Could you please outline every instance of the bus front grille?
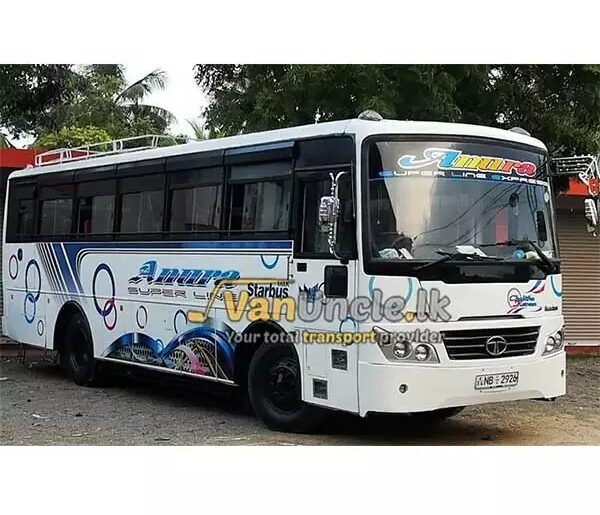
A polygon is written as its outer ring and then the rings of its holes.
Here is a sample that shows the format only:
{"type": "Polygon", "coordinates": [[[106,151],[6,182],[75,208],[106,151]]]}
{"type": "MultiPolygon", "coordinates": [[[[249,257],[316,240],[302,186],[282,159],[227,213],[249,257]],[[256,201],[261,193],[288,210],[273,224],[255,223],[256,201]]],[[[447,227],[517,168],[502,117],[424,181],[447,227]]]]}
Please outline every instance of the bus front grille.
{"type": "Polygon", "coordinates": [[[522,356],[533,354],[535,350],[540,328],[539,326],[530,326],[528,327],[520,327],[493,329],[483,329],[448,331],[442,332],[443,341],[448,355],[451,360],[488,359],[522,356]],[[499,344],[494,346],[494,341],[487,343],[494,337],[499,344]]]}

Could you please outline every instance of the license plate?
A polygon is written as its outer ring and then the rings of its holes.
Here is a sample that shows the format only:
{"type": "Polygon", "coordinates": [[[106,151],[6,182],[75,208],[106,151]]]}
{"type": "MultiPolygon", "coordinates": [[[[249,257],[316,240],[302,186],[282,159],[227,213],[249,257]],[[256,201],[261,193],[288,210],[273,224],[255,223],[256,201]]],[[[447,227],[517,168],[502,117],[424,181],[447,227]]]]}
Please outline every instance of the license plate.
{"type": "Polygon", "coordinates": [[[518,372],[508,372],[502,373],[480,375],[476,376],[474,388],[477,390],[483,390],[500,388],[513,387],[518,384],[519,374],[518,372]]]}

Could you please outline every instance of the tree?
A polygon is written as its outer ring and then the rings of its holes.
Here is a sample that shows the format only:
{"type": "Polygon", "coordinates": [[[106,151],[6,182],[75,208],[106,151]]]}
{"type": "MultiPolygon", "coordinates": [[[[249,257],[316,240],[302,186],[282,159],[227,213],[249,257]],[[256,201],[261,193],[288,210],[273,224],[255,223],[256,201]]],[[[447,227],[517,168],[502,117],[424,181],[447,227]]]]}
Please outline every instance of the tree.
{"type": "Polygon", "coordinates": [[[151,133],[165,134],[175,118],[168,110],[146,103],[147,95],[166,86],[167,76],[163,70],[154,70],[131,84],[126,84],[123,65],[115,64],[85,66],[63,65],[7,65],[0,68],[0,126],[12,136],[32,135],[37,137],[35,146],[41,147],[54,142],[59,142],[61,146],[76,146],[80,144],[95,143],[102,131],[111,139],[128,137],[151,133]]]}
{"type": "Polygon", "coordinates": [[[24,134],[33,132],[36,127],[43,126],[49,128],[55,128],[52,115],[56,107],[70,102],[76,92],[79,82],[79,78],[73,71],[71,65],[0,65],[0,125],[13,136],[18,137],[24,134]]]}
{"type": "Polygon", "coordinates": [[[387,118],[475,123],[506,128],[521,126],[547,143],[552,151],[565,154],[595,152],[600,150],[600,68],[594,65],[275,65],[196,65],[196,81],[209,95],[209,105],[204,112],[207,129],[231,134],[354,117],[366,109],[374,109],[387,118]]]}
{"type": "Polygon", "coordinates": [[[93,126],[80,127],[74,126],[60,128],[60,131],[47,133],[39,138],[35,143],[36,147],[44,149],[70,148],[110,141],[112,139],[110,134],[105,130],[101,128],[93,126]]]}
{"type": "Polygon", "coordinates": [[[5,148],[13,148],[12,144],[6,135],[1,132],[0,133],[0,149],[5,148]]]}
{"type": "Polygon", "coordinates": [[[40,136],[34,146],[47,148],[48,142],[57,141],[62,143],[58,146],[77,146],[83,144],[97,143],[98,130],[104,131],[109,139],[132,137],[149,133],[166,134],[169,126],[175,119],[174,115],[167,110],[144,102],[145,98],[157,89],[164,89],[167,77],[163,70],[154,70],[130,85],[126,85],[122,65],[90,65],[77,70],[82,79],[81,86],[71,103],[58,106],[53,112],[53,120],[58,129],[47,130],[43,127],[38,127],[37,132],[40,136]]]}

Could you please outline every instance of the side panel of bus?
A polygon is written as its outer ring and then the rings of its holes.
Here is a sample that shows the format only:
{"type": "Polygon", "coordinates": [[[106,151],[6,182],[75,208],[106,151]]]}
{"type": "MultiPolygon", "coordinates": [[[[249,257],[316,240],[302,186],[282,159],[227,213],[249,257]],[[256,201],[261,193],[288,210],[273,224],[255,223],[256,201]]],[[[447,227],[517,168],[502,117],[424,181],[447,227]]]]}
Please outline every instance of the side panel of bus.
{"type": "MultiPolygon", "coordinates": [[[[270,144],[262,147],[225,150],[93,168],[79,169],[18,179],[10,197],[9,224],[11,233],[4,254],[4,285],[7,334],[20,342],[57,349],[63,342],[53,340],[58,318],[69,303],[80,308],[89,323],[96,358],[162,368],[226,382],[235,382],[234,358],[240,335],[262,316],[248,302],[263,297],[270,303],[289,295],[296,298],[301,291],[323,290],[328,270],[336,267],[345,273],[346,288],[342,297],[351,298],[355,292],[356,254],[344,263],[331,257],[324,233],[318,234],[317,213],[320,196],[329,194],[332,173],[346,172],[349,193],[353,182],[354,142],[349,136],[270,144]],[[219,199],[213,228],[198,230],[195,220],[183,220],[187,225],[174,229],[172,224],[179,201],[198,188],[218,192],[207,200],[219,199]],[[260,200],[248,208],[246,196],[260,200]],[[280,209],[272,209],[277,201],[286,204],[280,209]],[[263,213],[251,211],[265,205],[263,213]],[[156,218],[158,226],[147,228],[156,218]]],[[[303,396],[308,402],[357,411],[356,346],[333,346],[296,344],[303,373],[303,396]]],[[[327,332],[356,330],[351,319],[329,323],[323,316],[311,323],[286,318],[285,310],[275,322],[286,332],[309,330],[327,332]]],[[[355,240],[354,220],[345,223],[355,240]]]]}

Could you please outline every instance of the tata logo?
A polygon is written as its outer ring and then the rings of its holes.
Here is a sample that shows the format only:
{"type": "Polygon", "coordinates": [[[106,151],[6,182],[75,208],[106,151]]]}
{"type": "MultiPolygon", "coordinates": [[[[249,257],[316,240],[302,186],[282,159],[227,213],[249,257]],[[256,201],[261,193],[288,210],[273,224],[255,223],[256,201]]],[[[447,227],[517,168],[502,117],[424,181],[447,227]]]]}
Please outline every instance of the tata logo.
{"type": "MultiPolygon", "coordinates": [[[[233,270],[228,270],[224,271],[212,269],[170,268],[159,268],[155,259],[144,263],[140,267],[137,275],[130,278],[128,283],[133,284],[147,283],[148,285],[165,286],[170,286],[174,285],[192,287],[205,287],[217,283],[221,280],[230,279],[237,279],[241,277],[239,271],[233,270]]],[[[226,288],[231,288],[235,285],[225,285],[226,288]]]]}
{"type": "Polygon", "coordinates": [[[508,344],[505,338],[501,336],[492,336],[486,341],[485,346],[486,351],[490,356],[497,357],[503,354],[508,349],[508,344]]]}
{"type": "Polygon", "coordinates": [[[527,307],[533,307],[537,306],[537,302],[534,296],[530,294],[522,294],[517,288],[513,288],[508,291],[507,297],[507,302],[510,308],[527,307]]]}

